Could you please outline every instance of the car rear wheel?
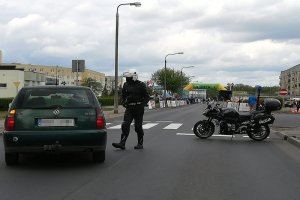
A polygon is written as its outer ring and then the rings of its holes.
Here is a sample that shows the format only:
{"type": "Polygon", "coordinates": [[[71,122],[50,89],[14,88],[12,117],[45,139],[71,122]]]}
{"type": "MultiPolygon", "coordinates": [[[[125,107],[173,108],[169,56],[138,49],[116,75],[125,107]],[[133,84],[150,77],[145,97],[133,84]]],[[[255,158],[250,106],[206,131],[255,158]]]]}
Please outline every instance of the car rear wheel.
{"type": "Polygon", "coordinates": [[[5,161],[7,166],[15,165],[18,164],[19,156],[19,154],[17,153],[5,153],[5,161]]]}
{"type": "Polygon", "coordinates": [[[93,152],[93,161],[96,163],[103,163],[105,160],[105,151],[95,151],[97,152],[93,152]]]}

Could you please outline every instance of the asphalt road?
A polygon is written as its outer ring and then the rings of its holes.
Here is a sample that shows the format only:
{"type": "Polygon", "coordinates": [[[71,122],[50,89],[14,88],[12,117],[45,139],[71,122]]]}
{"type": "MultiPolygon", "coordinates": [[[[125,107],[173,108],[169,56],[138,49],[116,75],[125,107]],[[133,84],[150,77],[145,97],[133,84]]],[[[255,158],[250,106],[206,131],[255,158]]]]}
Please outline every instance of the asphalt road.
{"type": "Polygon", "coordinates": [[[280,127],[300,127],[300,114],[291,114],[279,113],[275,113],[274,115],[276,119],[273,125],[271,126],[280,127]]]}
{"type": "Polygon", "coordinates": [[[205,105],[197,104],[179,108],[146,112],[144,119],[145,123],[145,150],[134,150],[133,147],[136,143],[136,135],[133,127],[125,151],[112,149],[111,143],[119,140],[121,130],[117,127],[121,124],[122,118],[115,118],[108,120],[108,135],[107,158],[104,164],[93,164],[90,160],[90,155],[85,154],[75,155],[62,155],[58,154],[22,156],[20,166],[6,167],[4,160],[3,143],[0,142],[0,200],[13,199],[54,199],[74,199],[135,200],[202,199],[245,200],[262,199],[267,200],[300,199],[300,150],[292,145],[272,134],[269,139],[261,142],[255,142],[240,135],[231,140],[227,137],[212,137],[206,140],[197,139],[192,133],[192,128],[195,122],[202,118],[202,112],[205,105]]]}

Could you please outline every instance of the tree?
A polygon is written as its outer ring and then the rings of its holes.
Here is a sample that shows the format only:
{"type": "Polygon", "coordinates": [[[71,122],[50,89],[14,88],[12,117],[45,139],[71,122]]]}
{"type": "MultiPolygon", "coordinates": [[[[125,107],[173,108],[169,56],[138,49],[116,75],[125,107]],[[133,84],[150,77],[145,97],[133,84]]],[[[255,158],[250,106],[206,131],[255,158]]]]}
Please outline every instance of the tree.
{"type": "MultiPolygon", "coordinates": [[[[253,86],[246,85],[239,83],[240,84],[235,84],[232,88],[233,91],[245,91],[249,94],[251,94],[253,95],[257,93],[257,87],[253,86]]],[[[264,96],[278,96],[278,92],[280,88],[279,86],[263,86],[261,91],[261,95],[264,96]]],[[[225,87],[228,89],[229,91],[229,87],[225,87]]]]}
{"type": "Polygon", "coordinates": [[[183,87],[188,84],[189,84],[190,80],[190,78],[185,75],[186,74],[182,72],[182,75],[180,70],[176,70],[168,68],[165,69],[161,69],[157,71],[153,74],[151,79],[158,85],[162,86],[163,90],[164,88],[164,83],[165,73],[166,75],[166,89],[172,93],[178,93],[182,90],[181,86],[183,87]]]}
{"type": "Polygon", "coordinates": [[[106,82],[104,88],[102,92],[102,96],[109,96],[109,94],[107,89],[107,85],[106,82]]]}
{"type": "Polygon", "coordinates": [[[96,81],[95,79],[88,77],[90,78],[84,78],[82,81],[81,85],[84,86],[91,88],[94,93],[98,96],[101,92],[103,87],[101,83],[96,81]]]}

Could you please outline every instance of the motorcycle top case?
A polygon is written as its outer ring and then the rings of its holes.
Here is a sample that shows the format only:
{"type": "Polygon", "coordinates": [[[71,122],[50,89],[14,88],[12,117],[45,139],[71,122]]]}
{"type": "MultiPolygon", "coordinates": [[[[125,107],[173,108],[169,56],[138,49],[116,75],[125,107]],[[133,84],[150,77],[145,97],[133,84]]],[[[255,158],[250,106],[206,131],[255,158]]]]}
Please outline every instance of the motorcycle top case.
{"type": "Polygon", "coordinates": [[[265,110],[269,111],[273,111],[280,110],[281,108],[281,102],[279,100],[272,98],[267,98],[265,99],[264,100],[264,104],[265,110]]]}

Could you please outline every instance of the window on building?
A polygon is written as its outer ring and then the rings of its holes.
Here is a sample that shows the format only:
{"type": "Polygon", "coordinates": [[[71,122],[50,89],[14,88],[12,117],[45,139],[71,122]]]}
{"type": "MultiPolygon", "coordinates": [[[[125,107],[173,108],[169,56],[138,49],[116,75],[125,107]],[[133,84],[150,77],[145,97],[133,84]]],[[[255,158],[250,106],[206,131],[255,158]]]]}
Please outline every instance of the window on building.
{"type": "Polygon", "coordinates": [[[0,83],[0,88],[7,87],[7,83],[0,83]]]}

